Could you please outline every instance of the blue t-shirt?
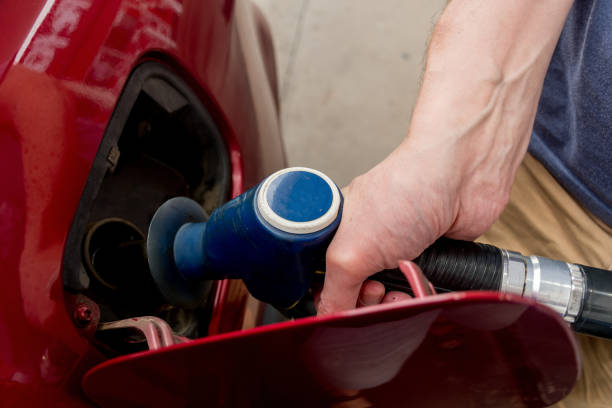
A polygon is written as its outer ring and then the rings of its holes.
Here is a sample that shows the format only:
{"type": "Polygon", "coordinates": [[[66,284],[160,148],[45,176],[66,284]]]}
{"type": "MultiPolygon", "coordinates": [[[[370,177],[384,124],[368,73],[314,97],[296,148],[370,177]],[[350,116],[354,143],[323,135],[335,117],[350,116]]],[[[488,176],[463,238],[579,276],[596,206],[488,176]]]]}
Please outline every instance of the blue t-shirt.
{"type": "Polygon", "coordinates": [[[529,150],[547,169],[564,188],[589,210],[608,225],[612,227],[612,0],[576,0],[571,10],[551,61],[546,77],[536,117],[529,150]]]}

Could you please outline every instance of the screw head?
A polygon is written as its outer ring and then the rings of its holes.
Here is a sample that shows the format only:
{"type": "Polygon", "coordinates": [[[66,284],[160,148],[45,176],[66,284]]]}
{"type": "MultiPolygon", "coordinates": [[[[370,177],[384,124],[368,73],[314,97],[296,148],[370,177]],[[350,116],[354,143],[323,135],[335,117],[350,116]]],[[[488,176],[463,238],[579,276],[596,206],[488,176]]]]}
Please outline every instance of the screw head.
{"type": "Polygon", "coordinates": [[[85,304],[78,304],[74,311],[74,318],[75,324],[79,327],[84,327],[88,325],[92,321],[93,317],[93,313],[89,306],[85,304]]]}

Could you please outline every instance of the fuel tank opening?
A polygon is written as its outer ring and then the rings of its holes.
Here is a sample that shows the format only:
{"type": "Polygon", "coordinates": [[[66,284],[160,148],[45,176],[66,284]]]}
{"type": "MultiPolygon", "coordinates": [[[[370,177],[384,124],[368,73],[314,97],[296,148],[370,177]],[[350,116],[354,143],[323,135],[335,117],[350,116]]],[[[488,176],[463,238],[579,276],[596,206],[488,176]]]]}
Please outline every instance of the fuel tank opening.
{"type": "Polygon", "coordinates": [[[141,284],[143,279],[146,279],[148,274],[144,273],[147,269],[146,255],[144,246],[145,236],[135,225],[128,221],[120,218],[107,218],[93,224],[89,229],[85,237],[83,247],[83,256],[89,277],[110,290],[134,288],[141,284]]]}
{"type": "Polygon", "coordinates": [[[88,296],[99,304],[104,305],[101,309],[103,319],[122,317],[127,317],[145,312],[149,313],[160,308],[164,302],[149,272],[145,248],[145,236],[136,225],[129,221],[118,217],[110,217],[91,223],[83,240],[82,251],[83,264],[90,280],[88,296]]]}

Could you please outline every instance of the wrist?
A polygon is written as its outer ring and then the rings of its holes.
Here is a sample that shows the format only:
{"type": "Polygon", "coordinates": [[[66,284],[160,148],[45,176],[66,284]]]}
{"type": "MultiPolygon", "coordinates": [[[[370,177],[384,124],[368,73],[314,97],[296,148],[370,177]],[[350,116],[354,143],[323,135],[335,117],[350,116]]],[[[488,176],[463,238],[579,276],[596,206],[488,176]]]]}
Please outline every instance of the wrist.
{"type": "MultiPolygon", "coordinates": [[[[497,218],[507,203],[515,173],[514,165],[510,165],[503,152],[506,148],[498,149],[488,145],[474,145],[464,139],[457,140],[451,137],[440,136],[440,132],[428,131],[421,131],[418,138],[410,134],[394,153],[404,163],[403,174],[417,174],[418,186],[414,185],[407,187],[422,194],[429,203],[430,208],[434,213],[429,216],[436,217],[437,237],[448,232],[458,233],[457,238],[472,239],[484,232],[497,218]]],[[[518,158],[516,168],[520,162],[522,155],[518,158]]]]}

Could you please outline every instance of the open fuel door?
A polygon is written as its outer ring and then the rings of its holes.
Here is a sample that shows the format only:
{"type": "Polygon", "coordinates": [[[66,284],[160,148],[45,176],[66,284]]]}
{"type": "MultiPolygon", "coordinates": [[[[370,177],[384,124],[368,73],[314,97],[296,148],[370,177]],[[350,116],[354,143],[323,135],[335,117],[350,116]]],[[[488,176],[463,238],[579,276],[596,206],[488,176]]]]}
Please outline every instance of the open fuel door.
{"type": "Polygon", "coordinates": [[[567,324],[553,310],[523,298],[491,292],[459,292],[418,298],[406,302],[368,307],[323,318],[308,318],[190,341],[153,351],[143,352],[113,359],[91,369],[83,379],[83,391],[94,402],[103,407],[120,405],[153,407],[170,406],[244,407],[250,406],[453,407],[471,406],[486,407],[536,407],[550,405],[568,394],[576,381],[580,366],[577,344],[567,324]]]}

